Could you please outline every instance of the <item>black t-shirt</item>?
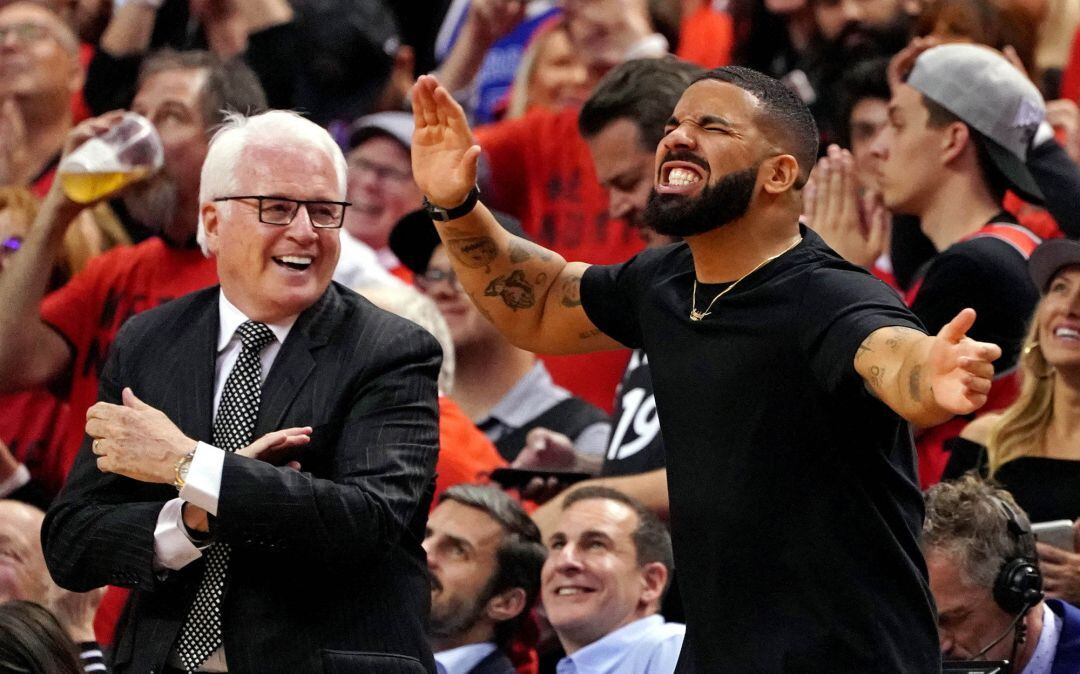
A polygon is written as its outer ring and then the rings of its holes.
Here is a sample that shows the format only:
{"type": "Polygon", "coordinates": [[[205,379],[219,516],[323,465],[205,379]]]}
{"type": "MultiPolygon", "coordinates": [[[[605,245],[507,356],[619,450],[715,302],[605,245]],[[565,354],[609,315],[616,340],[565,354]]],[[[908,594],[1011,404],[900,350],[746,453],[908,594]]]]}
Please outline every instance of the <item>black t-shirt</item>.
{"type": "MultiPolygon", "coordinates": [[[[995,363],[995,370],[999,373],[1012,369],[1016,365],[1027,326],[1038,300],[1038,292],[1029,276],[1026,258],[1010,244],[994,236],[980,236],[952,245],[931,260],[911,308],[931,334],[935,334],[964,308],[969,307],[976,309],[977,318],[968,336],[975,340],[994,343],[1002,348],[1002,356],[995,363]]],[[[1015,219],[1002,212],[992,221],[1015,223],[1015,219]]]]}
{"type": "Polygon", "coordinates": [[[665,467],[664,449],[648,360],[643,351],[635,349],[627,366],[616,397],[612,430],[601,471],[602,476],[620,476],[639,474],[665,467]]]}
{"type": "MultiPolygon", "coordinates": [[[[700,323],[688,320],[694,267],[686,244],[645,251],[623,265],[590,267],[583,279],[580,298],[591,320],[609,336],[648,353],[665,443],[676,568],[688,621],[679,672],[938,672],[940,664],[934,607],[918,542],[923,513],[909,426],[867,391],[852,362],[858,347],[871,332],[886,326],[921,327],[891,289],[831,251],[817,235],[804,228],[802,243],[744,279],[700,323]]],[[[698,294],[702,308],[713,294],[698,294]]]]}

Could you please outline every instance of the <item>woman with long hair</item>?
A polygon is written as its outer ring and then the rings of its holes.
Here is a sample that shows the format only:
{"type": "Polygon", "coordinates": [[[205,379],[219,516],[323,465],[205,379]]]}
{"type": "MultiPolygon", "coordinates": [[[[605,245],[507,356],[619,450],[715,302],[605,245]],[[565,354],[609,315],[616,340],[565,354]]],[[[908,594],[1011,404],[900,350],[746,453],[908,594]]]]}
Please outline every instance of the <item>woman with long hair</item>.
{"type": "MultiPolygon", "coordinates": [[[[944,477],[950,479],[972,469],[993,480],[1012,493],[1018,504],[1029,514],[1032,523],[1063,519],[1076,520],[1080,517],[1080,242],[1061,239],[1046,242],[1032,254],[1029,265],[1033,279],[1042,293],[1025,340],[1021,359],[1022,387],[1016,402],[998,414],[987,414],[968,425],[960,437],[945,446],[953,450],[944,477]]],[[[1080,554],[1039,544],[1039,555],[1048,594],[1075,603],[1080,602],[1080,554]]],[[[1079,524],[1074,528],[1080,541],[1079,524]]]]}
{"type": "Polygon", "coordinates": [[[47,610],[32,602],[18,600],[0,604],[0,671],[9,674],[82,674],[75,645],[65,633],[55,618],[47,610]]]}

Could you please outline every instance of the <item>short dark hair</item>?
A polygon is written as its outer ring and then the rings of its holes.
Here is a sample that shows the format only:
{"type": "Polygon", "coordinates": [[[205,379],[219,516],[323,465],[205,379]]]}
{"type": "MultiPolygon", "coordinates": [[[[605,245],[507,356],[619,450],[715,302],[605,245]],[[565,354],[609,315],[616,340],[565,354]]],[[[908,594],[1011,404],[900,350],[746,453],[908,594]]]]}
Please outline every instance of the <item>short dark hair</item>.
{"type": "Polygon", "coordinates": [[[598,135],[608,124],[624,118],[634,122],[638,130],[642,150],[654,151],[664,135],[664,128],[684,90],[704,72],[702,68],[673,57],[629,60],[619,65],[603,77],[580,111],[578,123],[582,137],[589,138],[598,135]]]}
{"type": "Polygon", "coordinates": [[[674,562],[670,532],[665,524],[639,501],[618,490],[609,487],[589,485],[572,490],[562,501],[562,510],[566,510],[576,503],[587,500],[611,500],[627,506],[637,515],[638,525],[632,536],[635,546],[638,564],[642,566],[654,562],[660,562],[668,569],[670,583],[670,573],[674,568],[674,562]]]}
{"type": "Polygon", "coordinates": [[[208,134],[223,121],[226,112],[235,111],[249,116],[265,110],[267,106],[266,96],[257,76],[240,58],[223,60],[212,52],[201,50],[178,51],[171,49],[163,49],[150,55],[141,65],[138,78],[138,87],[142,86],[147,79],[162,72],[177,70],[201,70],[206,72],[207,78],[201,93],[201,107],[208,134]]]}
{"type": "Polygon", "coordinates": [[[795,184],[797,190],[804,186],[817,159],[819,136],[816,123],[808,107],[794,92],[780,81],[752,69],[739,66],[724,66],[704,73],[694,81],[714,80],[734,85],[750,93],[760,104],[759,119],[765,123],[767,135],[777,141],[783,151],[795,157],[799,165],[799,178],[795,184]]]}
{"type": "Polygon", "coordinates": [[[30,674],[82,674],[75,645],[63,630],[56,619],[47,610],[30,601],[15,600],[0,604],[0,672],[22,672],[30,674]]]}
{"type": "Polygon", "coordinates": [[[495,628],[495,642],[503,648],[514,636],[539,595],[541,570],[548,552],[542,543],[539,528],[518,503],[502,490],[493,486],[458,484],[449,488],[440,495],[439,503],[449,500],[484,511],[502,527],[504,535],[496,551],[496,569],[481,596],[489,598],[513,588],[522,588],[526,596],[526,605],[520,614],[513,619],[498,624],[495,628]]]}
{"type": "Polygon", "coordinates": [[[888,58],[872,58],[858,61],[846,71],[837,86],[836,93],[840,103],[834,125],[839,131],[839,139],[844,147],[851,148],[851,116],[858,102],[868,99],[877,99],[887,102],[892,98],[887,74],[888,58]]]}
{"type": "Polygon", "coordinates": [[[920,93],[921,100],[928,111],[927,126],[937,129],[943,128],[955,122],[965,124],[968,128],[976,153],[977,162],[981,177],[994,199],[999,202],[1003,201],[1007,190],[1012,186],[1008,179],[995,164],[987,148],[989,141],[983,134],[956,115],[940,104],[920,93]]]}

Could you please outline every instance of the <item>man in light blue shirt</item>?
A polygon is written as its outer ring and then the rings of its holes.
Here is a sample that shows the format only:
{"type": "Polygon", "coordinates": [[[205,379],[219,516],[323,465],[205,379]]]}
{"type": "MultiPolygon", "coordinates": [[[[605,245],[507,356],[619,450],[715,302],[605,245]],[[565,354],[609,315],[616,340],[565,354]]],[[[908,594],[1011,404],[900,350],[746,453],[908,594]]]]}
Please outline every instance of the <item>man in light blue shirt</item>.
{"type": "Polygon", "coordinates": [[[439,504],[429,516],[423,544],[432,586],[428,636],[440,674],[514,674],[515,670],[503,650],[514,637],[522,621],[534,604],[540,589],[540,571],[546,555],[537,527],[517,502],[495,487],[462,484],[451,487],[441,495],[439,504]]]}
{"type": "Polygon", "coordinates": [[[610,488],[589,485],[571,492],[563,501],[559,520],[547,541],[548,557],[543,568],[541,593],[545,611],[567,655],[557,664],[557,674],[669,674],[675,670],[686,626],[667,622],[658,613],[673,567],[670,533],[654,514],[632,498],[610,488]]]}

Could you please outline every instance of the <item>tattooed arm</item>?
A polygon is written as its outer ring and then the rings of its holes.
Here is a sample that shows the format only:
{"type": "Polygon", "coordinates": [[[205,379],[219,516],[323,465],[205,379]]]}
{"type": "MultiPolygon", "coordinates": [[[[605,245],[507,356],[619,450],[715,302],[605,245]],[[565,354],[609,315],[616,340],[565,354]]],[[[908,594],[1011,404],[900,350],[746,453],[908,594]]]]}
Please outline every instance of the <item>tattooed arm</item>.
{"type": "MultiPolygon", "coordinates": [[[[580,300],[580,280],[588,264],[565,261],[560,255],[506,232],[481,203],[467,215],[446,223],[435,223],[461,284],[481,313],[517,346],[531,351],[549,353],[576,353],[619,348],[622,346],[599,331],[586,315],[580,300]]],[[[415,127],[412,146],[413,175],[417,184],[431,202],[448,208],[463,203],[476,181],[476,166],[480,150],[473,140],[462,109],[432,76],[421,76],[412,92],[415,127]]]]}
{"type": "Polygon", "coordinates": [[[940,424],[957,414],[967,414],[980,408],[986,401],[993,375],[993,363],[1001,354],[1000,348],[993,344],[976,342],[965,336],[975,321],[975,311],[965,308],[934,337],[906,327],[888,327],[879,329],[870,334],[859,347],[854,359],[854,366],[872,392],[898,414],[919,427],[928,427],[940,424]]]}

